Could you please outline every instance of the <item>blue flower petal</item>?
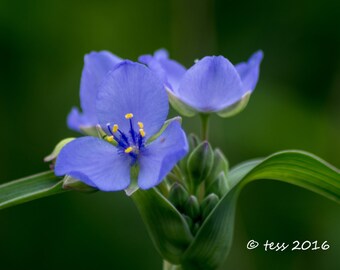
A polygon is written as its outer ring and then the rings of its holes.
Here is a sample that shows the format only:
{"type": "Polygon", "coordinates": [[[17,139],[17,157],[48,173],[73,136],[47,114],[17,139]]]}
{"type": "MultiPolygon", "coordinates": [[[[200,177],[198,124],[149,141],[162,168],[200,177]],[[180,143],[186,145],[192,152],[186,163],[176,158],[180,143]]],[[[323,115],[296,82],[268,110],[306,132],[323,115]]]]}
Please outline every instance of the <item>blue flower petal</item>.
{"type": "Polygon", "coordinates": [[[115,65],[123,60],[107,51],[103,51],[99,52],[92,52],[84,56],[84,67],[82,73],[80,91],[80,98],[81,106],[83,113],[72,110],[68,117],[68,127],[79,132],[79,128],[85,124],[88,126],[93,126],[98,123],[97,118],[95,112],[95,102],[99,85],[105,76],[109,71],[114,69],[115,65]]]}
{"type": "Polygon", "coordinates": [[[94,126],[97,121],[95,116],[90,114],[87,114],[79,112],[78,108],[74,107],[73,107],[67,118],[67,124],[69,128],[76,131],[81,132],[80,128],[83,127],[89,127],[94,126]]]}
{"type": "Polygon", "coordinates": [[[98,90],[97,103],[97,116],[100,124],[105,127],[107,123],[117,124],[120,130],[127,134],[130,129],[130,122],[125,118],[125,114],[133,113],[132,123],[137,130],[137,122],[143,122],[146,135],[146,139],[156,133],[162,126],[167,116],[169,107],[168,102],[167,95],[162,83],[154,73],[144,65],[128,61],[124,61],[112,72],[108,74],[98,90]]]}
{"type": "Polygon", "coordinates": [[[157,139],[149,145],[141,155],[139,160],[140,168],[138,179],[138,186],[143,189],[148,189],[159,184],[172,169],[178,161],[184,157],[188,151],[188,145],[186,136],[178,121],[173,121],[157,139]]]}
{"type": "Polygon", "coordinates": [[[179,87],[179,83],[186,71],[186,68],[176,61],[169,58],[168,52],[164,49],[160,49],[154,53],[154,56],[148,55],[143,55],[139,57],[139,61],[143,63],[148,65],[148,67],[156,73],[167,87],[168,88],[173,91],[179,87]]]}
{"type": "Polygon", "coordinates": [[[247,62],[242,62],[236,65],[235,66],[235,67],[239,74],[243,83],[244,87],[244,93],[250,91],[252,92],[255,88],[258,81],[260,69],[260,64],[263,58],[263,52],[261,51],[257,51],[251,56],[247,62]]]}
{"type": "Polygon", "coordinates": [[[199,61],[187,71],[182,79],[178,90],[175,89],[175,95],[181,98],[182,101],[202,112],[212,112],[220,110],[227,107],[241,99],[243,94],[243,86],[239,75],[234,67],[227,59],[222,56],[212,56],[210,57],[205,57],[199,61]]]}
{"type": "Polygon", "coordinates": [[[82,137],[67,144],[61,151],[57,159],[55,169],[55,174],[58,176],[69,175],[84,182],[85,183],[98,189],[104,191],[114,191],[126,189],[130,183],[130,165],[128,157],[125,155],[120,155],[117,150],[117,148],[105,141],[94,137],[82,137]]]}

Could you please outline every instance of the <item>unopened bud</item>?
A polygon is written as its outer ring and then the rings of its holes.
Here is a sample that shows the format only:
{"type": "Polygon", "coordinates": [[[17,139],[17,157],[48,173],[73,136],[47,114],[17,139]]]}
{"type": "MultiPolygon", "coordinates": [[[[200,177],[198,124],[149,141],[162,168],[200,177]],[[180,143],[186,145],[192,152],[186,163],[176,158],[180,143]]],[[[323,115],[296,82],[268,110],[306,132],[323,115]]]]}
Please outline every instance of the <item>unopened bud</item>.
{"type": "Polygon", "coordinates": [[[220,149],[215,149],[214,152],[214,163],[211,170],[209,177],[207,178],[207,182],[206,187],[208,187],[212,182],[216,180],[216,179],[220,174],[222,172],[226,175],[228,171],[229,167],[228,161],[220,149]]]}
{"type": "Polygon", "coordinates": [[[213,182],[208,186],[207,190],[207,194],[212,193],[214,193],[221,198],[222,197],[225,195],[230,188],[228,182],[227,177],[226,177],[224,172],[221,172],[213,182]]]}
{"type": "Polygon", "coordinates": [[[187,191],[180,183],[177,182],[172,185],[172,186],[169,193],[169,200],[175,207],[181,211],[182,211],[185,204],[188,199],[189,195],[187,191]]]}
{"type": "Polygon", "coordinates": [[[188,199],[186,203],[185,204],[184,210],[186,214],[190,217],[195,221],[199,217],[200,213],[200,208],[199,203],[196,197],[192,195],[188,198],[188,199]]]}
{"type": "Polygon", "coordinates": [[[212,149],[210,145],[207,141],[204,141],[196,147],[189,156],[188,161],[188,172],[189,176],[190,186],[195,191],[199,186],[207,177],[210,173],[213,165],[214,158],[214,154],[212,149]]]}
{"type": "Polygon", "coordinates": [[[217,195],[213,193],[211,193],[204,199],[201,205],[202,212],[202,216],[203,220],[207,218],[207,217],[210,213],[215,207],[219,201],[219,199],[217,195]]]}

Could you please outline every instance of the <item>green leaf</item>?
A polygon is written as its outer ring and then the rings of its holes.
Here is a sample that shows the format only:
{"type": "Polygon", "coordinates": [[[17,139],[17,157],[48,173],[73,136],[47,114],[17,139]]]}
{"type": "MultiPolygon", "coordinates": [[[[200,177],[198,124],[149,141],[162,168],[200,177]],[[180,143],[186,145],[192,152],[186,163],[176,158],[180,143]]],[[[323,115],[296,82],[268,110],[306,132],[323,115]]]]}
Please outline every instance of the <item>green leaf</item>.
{"type": "Polygon", "coordinates": [[[146,191],[142,190],[137,191],[131,195],[141,215],[143,220],[146,225],[150,236],[157,250],[165,260],[174,264],[179,264],[181,257],[186,249],[187,249],[193,238],[187,223],[180,213],[175,209],[173,205],[154,188],[146,191]]]}
{"type": "Polygon", "coordinates": [[[182,262],[183,269],[203,269],[207,270],[218,269],[223,263],[231,247],[233,234],[234,219],[237,199],[240,192],[245,185],[252,181],[260,179],[269,179],[281,181],[299,186],[315,192],[335,201],[340,203],[340,177],[339,170],[314,155],[300,151],[283,151],[272,155],[265,159],[259,160],[253,160],[239,165],[232,169],[228,176],[232,189],[223,197],[215,208],[203,223],[194,240],[184,255],[182,262]]]}
{"type": "Polygon", "coordinates": [[[315,192],[339,203],[340,203],[340,173],[338,169],[320,158],[312,154],[306,152],[293,150],[276,153],[261,161],[257,160],[246,163],[243,163],[233,169],[228,176],[232,188],[241,182],[242,186],[251,181],[261,179],[268,179],[277,180],[296,185],[315,192]]]}
{"type": "Polygon", "coordinates": [[[27,177],[0,185],[0,210],[5,208],[23,203],[40,198],[64,192],[66,191],[62,187],[63,181],[61,177],[56,177],[52,171],[48,171],[27,177]]]}

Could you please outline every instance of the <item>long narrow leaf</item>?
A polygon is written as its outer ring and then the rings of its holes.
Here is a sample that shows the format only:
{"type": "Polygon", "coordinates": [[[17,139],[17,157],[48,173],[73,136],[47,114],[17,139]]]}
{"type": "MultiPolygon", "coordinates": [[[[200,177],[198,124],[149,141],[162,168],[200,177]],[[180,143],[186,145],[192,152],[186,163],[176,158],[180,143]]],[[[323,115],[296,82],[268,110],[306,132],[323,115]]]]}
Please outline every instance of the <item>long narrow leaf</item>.
{"type": "Polygon", "coordinates": [[[184,269],[202,269],[209,270],[218,269],[223,263],[230,249],[232,241],[235,209],[238,196],[243,187],[249,182],[260,179],[269,179],[281,181],[299,186],[315,192],[335,201],[340,203],[340,177],[339,170],[314,155],[300,151],[284,151],[272,155],[265,159],[261,160],[253,160],[239,165],[230,171],[228,176],[232,189],[221,200],[206,220],[197,234],[194,240],[184,255],[182,262],[184,269]]]}
{"type": "Polygon", "coordinates": [[[27,177],[0,185],[0,210],[9,207],[40,198],[60,193],[66,191],[62,187],[62,180],[60,177],[56,177],[52,171],[48,171],[27,177]]]}

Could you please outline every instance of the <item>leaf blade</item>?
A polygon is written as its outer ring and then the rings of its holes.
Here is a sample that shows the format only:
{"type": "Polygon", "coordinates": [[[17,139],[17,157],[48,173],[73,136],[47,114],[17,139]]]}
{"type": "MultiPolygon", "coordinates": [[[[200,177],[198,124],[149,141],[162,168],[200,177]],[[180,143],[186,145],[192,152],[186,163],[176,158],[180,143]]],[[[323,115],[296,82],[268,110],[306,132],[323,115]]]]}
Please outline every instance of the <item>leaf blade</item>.
{"type": "Polygon", "coordinates": [[[340,177],[339,170],[318,157],[306,152],[293,150],[276,153],[262,160],[254,160],[240,164],[231,170],[228,176],[232,188],[222,199],[205,221],[196,236],[194,240],[184,255],[182,263],[185,269],[202,269],[211,270],[219,268],[230,250],[232,244],[234,220],[237,199],[240,192],[245,185],[250,182],[261,179],[269,179],[281,181],[299,186],[315,192],[335,201],[340,203],[340,177]]]}
{"type": "Polygon", "coordinates": [[[8,207],[13,206],[33,200],[44,197],[49,196],[67,191],[62,188],[62,180],[60,177],[56,177],[52,171],[45,172],[23,178],[16,180],[0,185],[0,210],[8,207]]]}

